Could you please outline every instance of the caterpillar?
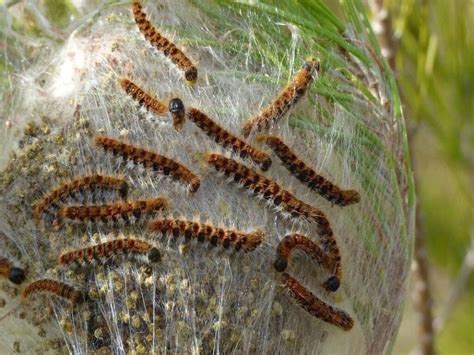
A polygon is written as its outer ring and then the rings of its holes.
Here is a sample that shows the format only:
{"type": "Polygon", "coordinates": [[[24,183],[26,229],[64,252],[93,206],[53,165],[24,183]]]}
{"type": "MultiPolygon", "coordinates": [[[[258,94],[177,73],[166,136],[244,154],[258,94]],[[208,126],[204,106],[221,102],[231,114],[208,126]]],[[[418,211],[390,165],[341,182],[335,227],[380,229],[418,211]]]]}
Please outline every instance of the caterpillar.
{"type": "Polygon", "coordinates": [[[32,294],[42,292],[47,292],[69,301],[74,305],[78,305],[82,304],[85,300],[85,295],[82,291],[62,282],[54,280],[48,279],[41,279],[31,283],[23,290],[22,295],[24,299],[28,298],[32,294]]]}
{"type": "Polygon", "coordinates": [[[126,239],[117,239],[84,248],[71,251],[61,254],[58,259],[59,264],[65,266],[74,263],[84,263],[88,264],[94,261],[99,261],[118,254],[147,255],[148,261],[153,263],[161,261],[161,255],[158,249],[147,242],[143,240],[135,239],[126,239]]]}
{"type": "Polygon", "coordinates": [[[253,129],[258,132],[269,129],[272,124],[278,122],[291,108],[295,106],[307,90],[313,79],[313,72],[319,72],[319,63],[315,58],[310,58],[304,62],[303,66],[295,75],[289,85],[282,90],[273,102],[254,116],[248,119],[244,125],[242,131],[244,137],[248,137],[253,129]]]}
{"type": "Polygon", "coordinates": [[[175,98],[171,100],[170,99],[168,109],[172,116],[173,120],[173,125],[176,130],[179,131],[181,130],[184,124],[185,118],[185,107],[181,99],[177,98],[175,98]]]}
{"type": "Polygon", "coordinates": [[[88,220],[94,222],[101,221],[105,223],[109,221],[114,221],[121,219],[127,222],[132,214],[137,219],[141,218],[143,214],[151,214],[168,208],[169,204],[167,200],[163,198],[156,198],[154,199],[129,201],[103,205],[77,206],[67,206],[60,208],[57,214],[57,220],[55,223],[58,227],[63,219],[76,220],[82,222],[88,220]]]}
{"type": "Polygon", "coordinates": [[[167,113],[167,109],[166,105],[159,100],[143,90],[143,89],[130,80],[122,77],[119,81],[120,85],[127,94],[140,104],[139,105],[145,108],[150,112],[152,112],[159,116],[163,115],[167,113]]]}
{"type": "Polygon", "coordinates": [[[167,57],[180,69],[184,72],[185,79],[189,83],[194,83],[197,79],[198,72],[197,69],[190,59],[174,44],[165,37],[160,34],[159,32],[151,23],[147,18],[140,1],[133,1],[132,10],[134,19],[140,31],[149,42],[154,47],[163,53],[167,57]]]}
{"type": "MultiPolygon", "coordinates": [[[[277,256],[274,265],[275,270],[279,272],[285,271],[288,265],[288,260],[294,248],[295,249],[299,249],[303,251],[318,263],[329,269],[332,273],[331,266],[332,268],[331,262],[324,251],[316,244],[305,236],[297,233],[286,235],[279,243],[277,249],[277,256]]],[[[335,270],[337,274],[331,276],[323,283],[323,287],[328,291],[333,292],[337,291],[340,285],[340,267],[335,270]]]]}
{"type": "Polygon", "coordinates": [[[329,201],[340,206],[346,206],[360,201],[360,197],[357,191],[353,190],[343,190],[338,187],[323,177],[318,174],[304,162],[296,156],[281,138],[273,136],[263,136],[258,139],[264,140],[267,144],[281,160],[284,166],[301,182],[316,192],[329,201]]]}
{"type": "Polygon", "coordinates": [[[353,319],[344,311],[334,307],[322,301],[308,290],[294,278],[287,273],[282,273],[281,276],[283,286],[288,290],[289,294],[296,302],[299,305],[309,313],[325,322],[332,324],[346,331],[352,330],[354,323],[353,319]]]}
{"type": "Polygon", "coordinates": [[[264,237],[263,231],[258,230],[248,233],[232,230],[182,219],[158,219],[150,222],[149,227],[152,232],[159,232],[163,234],[172,234],[177,237],[181,235],[188,239],[195,238],[200,242],[206,241],[215,247],[218,243],[227,249],[230,246],[238,250],[251,251],[260,245],[264,237]]]}
{"type": "Polygon", "coordinates": [[[18,285],[22,283],[25,279],[26,278],[24,270],[18,267],[13,266],[13,263],[5,257],[0,257],[0,276],[1,276],[7,279],[11,282],[18,285]]]}
{"type": "Polygon", "coordinates": [[[273,181],[242,164],[218,154],[212,153],[207,155],[206,159],[208,164],[212,166],[215,170],[230,178],[235,182],[246,188],[266,200],[270,201],[276,206],[287,212],[294,218],[304,218],[316,222],[318,228],[318,232],[322,240],[323,249],[328,255],[329,262],[336,275],[340,275],[341,263],[341,259],[338,247],[328,220],[322,211],[298,199],[292,194],[273,181]]]}
{"type": "Polygon", "coordinates": [[[238,153],[242,159],[247,157],[260,166],[263,171],[268,170],[272,162],[269,156],[265,153],[251,146],[231,133],[224,129],[216,123],[207,115],[195,108],[191,108],[187,114],[187,118],[192,121],[212,139],[218,144],[226,148],[231,149],[234,153],[238,153]]]}
{"type": "Polygon", "coordinates": [[[136,164],[142,164],[146,168],[151,168],[155,171],[158,171],[165,175],[169,175],[183,184],[187,185],[192,193],[193,192],[197,191],[200,186],[200,179],[187,168],[183,165],[171,159],[153,152],[120,141],[106,136],[97,136],[95,140],[95,145],[102,147],[105,151],[109,151],[116,155],[122,156],[124,160],[130,159],[136,164]]]}
{"type": "Polygon", "coordinates": [[[40,223],[43,212],[51,206],[51,205],[59,203],[75,193],[83,192],[87,189],[102,188],[118,190],[122,198],[126,198],[128,194],[128,185],[126,181],[119,177],[94,174],[95,175],[83,176],[61,184],[47,193],[34,207],[34,215],[36,223],[40,223]]]}

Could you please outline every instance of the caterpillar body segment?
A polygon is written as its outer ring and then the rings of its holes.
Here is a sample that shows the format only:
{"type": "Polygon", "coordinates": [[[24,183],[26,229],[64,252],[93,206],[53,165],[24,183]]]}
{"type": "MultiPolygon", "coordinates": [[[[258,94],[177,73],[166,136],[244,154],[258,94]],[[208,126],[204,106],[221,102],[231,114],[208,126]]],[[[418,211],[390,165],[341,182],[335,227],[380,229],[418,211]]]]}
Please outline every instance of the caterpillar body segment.
{"type": "Polygon", "coordinates": [[[17,285],[21,284],[25,279],[26,278],[25,271],[21,268],[14,266],[13,262],[7,258],[5,257],[0,256],[0,276],[7,279],[11,282],[17,285]]]}
{"type": "Polygon", "coordinates": [[[304,162],[296,156],[280,137],[272,136],[264,136],[261,137],[280,159],[289,172],[301,182],[316,192],[329,201],[340,206],[345,206],[356,203],[360,201],[360,196],[356,190],[343,190],[317,173],[304,162]]]}
{"type": "Polygon", "coordinates": [[[58,261],[59,264],[65,266],[76,263],[79,264],[90,264],[94,262],[103,262],[112,256],[121,255],[143,256],[147,256],[149,262],[157,262],[161,260],[161,255],[158,249],[150,244],[146,241],[138,239],[116,239],[110,241],[64,253],[59,256],[58,261]]]}
{"type": "Polygon", "coordinates": [[[151,231],[161,233],[164,235],[171,233],[174,237],[183,236],[188,239],[195,239],[201,242],[208,242],[212,245],[220,244],[225,248],[232,247],[237,250],[252,251],[260,245],[264,238],[263,232],[258,230],[248,233],[226,229],[208,224],[204,224],[182,219],[164,218],[166,219],[158,219],[150,222],[149,227],[151,231]]]}
{"type": "Polygon", "coordinates": [[[159,116],[165,115],[168,111],[166,105],[158,99],[150,94],[146,92],[136,84],[130,80],[126,78],[122,78],[118,81],[120,85],[126,93],[136,101],[139,105],[143,107],[148,111],[153,113],[159,116]]]}
{"type": "Polygon", "coordinates": [[[105,136],[97,136],[95,139],[95,145],[101,147],[106,151],[112,152],[115,155],[121,156],[125,160],[129,160],[136,164],[141,164],[146,168],[152,169],[159,172],[164,175],[169,176],[183,184],[188,186],[190,192],[195,192],[200,186],[200,179],[185,166],[171,159],[148,150],[143,149],[130,144],[125,143],[116,139],[105,136]]]}
{"type": "Polygon", "coordinates": [[[30,297],[33,294],[43,292],[53,294],[59,297],[67,300],[74,305],[80,305],[86,300],[85,295],[82,291],[71,286],[67,284],[56,280],[46,279],[42,279],[33,282],[26,286],[22,293],[22,297],[25,299],[30,297]]]}
{"type": "Polygon", "coordinates": [[[294,278],[287,273],[282,273],[281,276],[282,284],[288,292],[289,296],[294,299],[296,303],[309,313],[325,322],[335,325],[343,330],[348,331],[353,328],[354,322],[350,315],[345,312],[326,303],[313,294],[294,278]]]}
{"type": "Polygon", "coordinates": [[[256,164],[264,171],[268,170],[272,162],[269,156],[265,153],[251,146],[223,128],[213,121],[208,115],[195,108],[190,108],[187,114],[187,118],[194,123],[218,144],[231,151],[237,154],[242,158],[247,158],[251,160],[256,164]]]}
{"type": "Polygon", "coordinates": [[[259,132],[270,129],[269,128],[274,124],[278,122],[291,108],[295,106],[307,90],[313,79],[314,71],[319,72],[319,62],[315,59],[311,58],[306,60],[301,69],[297,72],[288,86],[283,89],[273,102],[254,116],[248,119],[245,123],[242,130],[244,137],[248,137],[252,131],[259,132]]]}
{"type": "Polygon", "coordinates": [[[43,213],[53,205],[55,205],[65,201],[66,199],[74,194],[83,193],[87,190],[102,189],[117,190],[122,198],[126,199],[129,187],[127,182],[123,178],[115,176],[110,176],[97,174],[79,177],[67,182],[61,184],[47,193],[34,207],[34,213],[35,221],[38,225],[41,220],[43,213]]]}
{"type": "Polygon", "coordinates": [[[147,18],[140,1],[134,0],[132,6],[132,10],[134,19],[140,31],[149,42],[154,47],[160,51],[174,63],[178,68],[184,72],[185,79],[188,83],[192,83],[196,82],[198,74],[197,68],[187,56],[173,43],[161,34],[151,23],[147,18]]]}

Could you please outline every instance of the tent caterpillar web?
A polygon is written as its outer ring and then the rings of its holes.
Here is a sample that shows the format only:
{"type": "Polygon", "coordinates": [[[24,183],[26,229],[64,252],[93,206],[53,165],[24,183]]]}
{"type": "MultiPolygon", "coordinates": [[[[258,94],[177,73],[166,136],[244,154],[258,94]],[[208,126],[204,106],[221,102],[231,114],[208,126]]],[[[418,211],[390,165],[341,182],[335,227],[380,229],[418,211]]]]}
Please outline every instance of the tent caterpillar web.
{"type": "Polygon", "coordinates": [[[269,156],[265,153],[253,147],[226,130],[216,123],[206,114],[195,108],[190,108],[187,114],[187,118],[192,121],[212,139],[218,144],[229,149],[233,152],[239,154],[241,158],[250,158],[255,163],[260,166],[263,171],[268,170],[272,162],[269,156]]]}
{"type": "Polygon", "coordinates": [[[63,253],[59,256],[58,260],[59,264],[65,266],[75,263],[80,264],[80,263],[89,264],[95,261],[103,261],[105,259],[115,255],[145,255],[148,257],[148,261],[154,263],[161,260],[161,255],[158,249],[147,242],[143,240],[137,239],[123,238],[125,239],[117,239],[87,247],[63,253]]]}
{"type": "Polygon", "coordinates": [[[108,176],[99,174],[90,175],[76,178],[70,181],[62,183],[57,187],[49,191],[34,207],[34,215],[36,223],[39,224],[43,212],[53,205],[64,201],[68,197],[76,193],[82,193],[87,189],[101,188],[117,190],[120,194],[122,198],[126,198],[128,194],[128,183],[122,178],[114,176],[108,176]]]}
{"type": "Polygon", "coordinates": [[[22,295],[24,299],[28,298],[30,295],[41,292],[47,292],[69,301],[74,305],[79,305],[85,301],[85,296],[83,292],[65,283],[56,280],[46,279],[40,279],[42,280],[37,280],[31,283],[23,290],[22,295]]]}
{"type": "Polygon", "coordinates": [[[313,190],[317,192],[323,197],[329,201],[340,206],[346,206],[360,201],[360,197],[356,190],[343,190],[338,187],[317,173],[304,162],[296,156],[280,137],[272,136],[262,136],[258,138],[265,141],[266,143],[275,153],[281,160],[283,164],[290,172],[294,176],[301,182],[313,190]]]}
{"type": "Polygon", "coordinates": [[[254,116],[248,119],[244,125],[242,131],[244,137],[249,136],[252,131],[258,132],[269,129],[271,125],[279,121],[291,108],[295,106],[307,90],[313,79],[314,71],[319,72],[319,63],[315,58],[310,58],[304,62],[303,66],[294,76],[290,84],[283,89],[271,104],[270,104],[254,116]]]}
{"type": "Polygon", "coordinates": [[[296,302],[300,306],[312,315],[326,322],[334,325],[348,332],[353,327],[354,323],[353,319],[345,311],[331,306],[321,300],[309,291],[293,277],[286,273],[282,273],[281,276],[282,284],[287,290],[289,294],[296,302]]]}
{"type": "Polygon", "coordinates": [[[183,71],[186,81],[193,84],[197,79],[198,72],[196,67],[192,62],[177,46],[162,35],[159,32],[151,23],[147,18],[140,1],[133,1],[132,10],[134,19],[140,31],[149,42],[154,47],[160,51],[174,63],[177,67],[183,71]]]}
{"type": "Polygon", "coordinates": [[[58,227],[64,219],[73,220],[82,222],[86,221],[97,222],[101,221],[105,223],[112,221],[122,220],[127,222],[132,215],[135,219],[139,219],[145,214],[153,214],[169,207],[168,201],[164,198],[154,198],[156,199],[142,200],[138,200],[101,205],[73,206],[65,206],[59,209],[57,216],[57,220],[55,223],[58,227]]]}
{"type": "Polygon", "coordinates": [[[181,235],[189,239],[194,238],[201,242],[207,241],[212,245],[220,244],[226,249],[230,246],[238,250],[251,251],[258,247],[263,240],[264,236],[263,232],[258,230],[248,233],[227,229],[211,225],[180,219],[165,218],[161,219],[153,220],[149,225],[150,230],[164,234],[171,234],[176,237],[181,235]]]}
{"type": "Polygon", "coordinates": [[[196,192],[200,185],[200,179],[187,168],[183,165],[171,159],[153,152],[120,141],[116,139],[104,136],[97,136],[95,139],[95,145],[102,147],[105,151],[109,151],[116,155],[122,156],[124,160],[130,160],[137,164],[141,164],[146,168],[150,168],[165,175],[169,175],[176,180],[188,186],[191,192],[196,192]]]}
{"type": "Polygon", "coordinates": [[[12,261],[11,261],[6,257],[4,257],[0,256],[0,276],[1,276],[7,279],[11,282],[18,285],[22,283],[25,279],[26,278],[24,270],[18,267],[14,266],[12,261]]]}
{"type": "MultiPolygon", "coordinates": [[[[331,261],[323,250],[316,244],[305,236],[297,233],[293,233],[284,237],[279,243],[277,249],[277,256],[274,265],[275,270],[279,272],[285,271],[288,265],[288,260],[294,249],[299,249],[303,251],[314,260],[332,272],[332,265],[331,261]]],[[[340,285],[340,268],[335,270],[338,274],[330,276],[323,284],[323,286],[327,291],[336,292],[340,285]]]]}

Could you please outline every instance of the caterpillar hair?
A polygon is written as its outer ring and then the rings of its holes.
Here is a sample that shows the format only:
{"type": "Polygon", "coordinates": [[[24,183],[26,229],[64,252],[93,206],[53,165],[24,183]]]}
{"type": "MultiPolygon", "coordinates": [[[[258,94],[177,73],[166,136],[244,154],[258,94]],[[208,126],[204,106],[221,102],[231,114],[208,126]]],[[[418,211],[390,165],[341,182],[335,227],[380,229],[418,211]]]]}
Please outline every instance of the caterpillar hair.
{"type": "Polygon", "coordinates": [[[263,136],[258,139],[264,140],[268,146],[272,149],[292,175],[296,177],[299,181],[318,193],[327,200],[339,206],[346,206],[360,201],[360,197],[356,190],[343,190],[338,187],[323,177],[318,174],[304,162],[296,156],[281,138],[273,136],[263,136]]]}
{"type": "Polygon", "coordinates": [[[153,152],[120,141],[106,136],[97,136],[95,140],[95,145],[102,147],[105,151],[109,151],[116,155],[120,155],[125,160],[130,160],[137,164],[141,164],[146,168],[150,168],[165,175],[169,175],[176,180],[188,186],[191,192],[196,192],[200,185],[200,179],[187,168],[183,165],[171,159],[153,152]]]}
{"type": "Polygon", "coordinates": [[[128,95],[138,102],[140,106],[144,107],[147,110],[159,116],[165,115],[168,111],[166,105],[159,100],[155,97],[146,92],[133,82],[130,79],[123,78],[118,81],[120,85],[128,95]]]}
{"type": "Polygon", "coordinates": [[[269,156],[265,153],[251,146],[231,133],[224,129],[216,123],[206,114],[195,108],[191,108],[187,114],[187,118],[192,121],[212,139],[218,144],[228,149],[237,154],[242,158],[248,158],[258,165],[264,171],[268,170],[272,162],[269,156]]]}
{"type": "Polygon", "coordinates": [[[41,221],[41,217],[44,211],[53,205],[64,201],[68,197],[76,193],[83,192],[87,189],[91,189],[100,188],[117,190],[120,194],[122,198],[126,198],[128,194],[128,185],[126,181],[120,177],[96,174],[92,175],[80,177],[68,182],[63,183],[50,191],[38,202],[34,208],[34,216],[37,224],[41,221]]]}
{"type": "Polygon", "coordinates": [[[169,101],[169,112],[171,113],[173,120],[173,125],[176,130],[179,131],[181,130],[184,124],[185,118],[185,107],[181,99],[177,98],[175,98],[169,101]]]}
{"type": "Polygon", "coordinates": [[[67,206],[60,208],[57,214],[57,225],[65,219],[78,221],[82,222],[86,221],[106,223],[110,221],[115,222],[119,220],[128,221],[132,215],[138,220],[144,215],[146,214],[150,215],[169,207],[168,201],[164,198],[156,198],[154,199],[129,201],[103,205],[73,206],[67,206]]]}
{"type": "MultiPolygon", "coordinates": [[[[331,267],[333,266],[326,254],[319,246],[305,236],[297,233],[293,233],[284,237],[279,243],[277,249],[277,256],[274,265],[275,270],[279,272],[285,271],[288,265],[288,260],[294,249],[299,249],[303,251],[319,264],[327,268],[332,272],[331,267]]],[[[339,274],[330,276],[323,284],[323,286],[327,291],[336,292],[340,285],[340,267],[335,270],[339,274]]]]}
{"type": "Polygon", "coordinates": [[[245,233],[238,231],[226,229],[207,224],[204,224],[181,219],[174,219],[169,218],[153,220],[149,225],[151,231],[162,233],[163,235],[170,234],[176,237],[183,236],[188,239],[194,238],[201,242],[207,241],[212,245],[220,244],[225,248],[232,247],[238,250],[251,251],[260,245],[263,240],[264,236],[263,232],[259,230],[249,233],[245,233]]]}
{"type": "Polygon", "coordinates": [[[301,69],[297,72],[288,86],[283,89],[273,102],[254,116],[248,119],[244,125],[242,132],[246,138],[253,131],[260,132],[260,131],[269,129],[271,125],[278,122],[291,108],[295,106],[307,90],[313,79],[314,70],[315,71],[319,72],[319,62],[315,59],[311,58],[311,59],[306,60],[301,69]]]}
{"type": "Polygon", "coordinates": [[[158,249],[147,242],[139,239],[126,239],[117,239],[84,248],[71,251],[61,254],[58,259],[59,264],[65,266],[75,263],[80,264],[90,264],[95,261],[102,262],[111,256],[120,255],[129,255],[134,256],[147,255],[148,261],[153,263],[161,261],[161,254],[158,249]]]}
{"type": "Polygon", "coordinates": [[[85,301],[85,296],[83,292],[69,285],[62,282],[56,280],[46,279],[41,279],[31,283],[23,290],[22,295],[24,299],[28,298],[30,295],[41,292],[45,292],[53,294],[61,298],[65,299],[69,301],[74,305],[79,305],[85,301]]]}
{"type": "Polygon", "coordinates": [[[0,257],[0,276],[1,276],[7,279],[11,282],[18,285],[22,283],[25,279],[26,278],[24,270],[18,267],[13,266],[13,262],[9,260],[5,257],[0,257]]]}
{"type": "Polygon", "coordinates": [[[289,294],[296,302],[299,305],[309,313],[325,322],[332,324],[346,331],[351,330],[354,324],[353,319],[345,311],[331,306],[321,300],[309,291],[293,277],[286,273],[282,273],[281,276],[283,286],[287,289],[289,294]]]}
{"type": "Polygon", "coordinates": [[[161,34],[159,32],[151,23],[147,18],[147,16],[143,9],[140,1],[133,1],[132,10],[134,19],[140,31],[149,42],[154,47],[160,51],[174,63],[177,67],[183,71],[186,81],[193,84],[197,79],[198,72],[197,69],[190,59],[174,44],[161,34]]]}

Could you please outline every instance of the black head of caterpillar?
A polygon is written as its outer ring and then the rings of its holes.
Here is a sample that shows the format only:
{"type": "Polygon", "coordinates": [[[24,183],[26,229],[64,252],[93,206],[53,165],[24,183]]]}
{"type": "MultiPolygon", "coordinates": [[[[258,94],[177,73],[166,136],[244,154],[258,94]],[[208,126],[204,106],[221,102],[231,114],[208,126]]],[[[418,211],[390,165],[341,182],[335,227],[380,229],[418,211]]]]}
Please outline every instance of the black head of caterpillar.
{"type": "Polygon", "coordinates": [[[18,285],[22,283],[25,279],[26,278],[25,271],[21,268],[13,266],[13,263],[5,257],[0,257],[0,276],[6,278],[11,282],[18,285]]]}
{"type": "Polygon", "coordinates": [[[183,101],[179,98],[174,98],[169,101],[169,112],[171,113],[173,120],[173,124],[176,130],[181,130],[184,124],[185,120],[185,107],[183,101]]]}

